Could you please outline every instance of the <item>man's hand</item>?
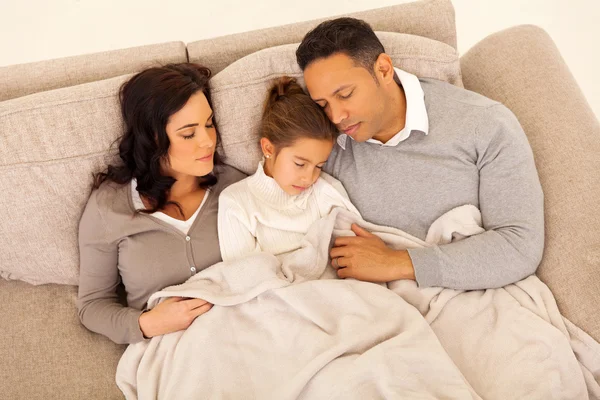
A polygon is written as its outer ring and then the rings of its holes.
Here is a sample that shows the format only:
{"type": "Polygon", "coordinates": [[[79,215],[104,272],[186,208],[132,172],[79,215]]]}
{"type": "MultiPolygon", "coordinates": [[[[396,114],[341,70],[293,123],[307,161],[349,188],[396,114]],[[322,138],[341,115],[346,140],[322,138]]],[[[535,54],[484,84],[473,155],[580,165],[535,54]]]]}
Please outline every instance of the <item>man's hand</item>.
{"type": "Polygon", "coordinates": [[[375,282],[388,282],[400,279],[410,279],[415,280],[414,269],[408,252],[404,250],[395,250],[388,248],[382,239],[353,223],[351,228],[357,237],[338,237],[335,241],[334,246],[330,252],[333,267],[337,270],[338,278],[353,278],[364,281],[375,282]]]}

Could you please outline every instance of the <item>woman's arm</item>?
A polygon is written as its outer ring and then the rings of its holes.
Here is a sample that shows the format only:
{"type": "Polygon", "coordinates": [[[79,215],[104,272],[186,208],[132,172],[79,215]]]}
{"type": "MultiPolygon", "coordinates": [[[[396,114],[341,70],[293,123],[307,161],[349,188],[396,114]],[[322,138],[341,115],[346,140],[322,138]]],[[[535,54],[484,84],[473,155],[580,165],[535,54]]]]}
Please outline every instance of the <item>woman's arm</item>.
{"type": "Polygon", "coordinates": [[[236,188],[232,185],[219,196],[218,225],[218,232],[222,260],[227,261],[238,259],[250,253],[262,251],[255,236],[255,224],[251,224],[248,211],[244,207],[240,198],[236,198],[234,194],[236,188]]]}
{"type": "Polygon", "coordinates": [[[134,343],[144,339],[138,320],[143,311],[123,306],[119,301],[116,289],[120,282],[120,277],[118,269],[118,249],[116,243],[109,243],[106,237],[106,226],[97,203],[97,190],[89,199],[80,222],[79,229],[80,268],[79,289],[77,304],[80,321],[91,331],[105,335],[114,342],[121,344],[134,343]]]}

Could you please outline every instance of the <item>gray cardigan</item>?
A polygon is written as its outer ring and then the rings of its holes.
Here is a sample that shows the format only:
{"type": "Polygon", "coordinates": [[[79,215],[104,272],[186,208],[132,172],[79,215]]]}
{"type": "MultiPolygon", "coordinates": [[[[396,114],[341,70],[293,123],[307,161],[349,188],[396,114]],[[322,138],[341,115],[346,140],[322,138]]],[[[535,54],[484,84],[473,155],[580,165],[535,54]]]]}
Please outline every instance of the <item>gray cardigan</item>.
{"type": "Polygon", "coordinates": [[[143,336],[139,326],[138,319],[151,294],[168,286],[182,283],[195,273],[221,260],[217,230],[217,211],[219,195],[224,188],[244,177],[242,173],[230,167],[217,167],[221,169],[218,175],[218,183],[213,187],[187,235],[165,222],[146,214],[135,214],[131,196],[131,184],[121,185],[106,182],[91,194],[80,222],[79,230],[80,274],[79,294],[77,303],[81,322],[90,330],[104,335],[117,343],[134,343],[142,340],[143,336]],[[123,306],[119,301],[116,289],[121,280],[125,287],[128,306],[123,306]]]}

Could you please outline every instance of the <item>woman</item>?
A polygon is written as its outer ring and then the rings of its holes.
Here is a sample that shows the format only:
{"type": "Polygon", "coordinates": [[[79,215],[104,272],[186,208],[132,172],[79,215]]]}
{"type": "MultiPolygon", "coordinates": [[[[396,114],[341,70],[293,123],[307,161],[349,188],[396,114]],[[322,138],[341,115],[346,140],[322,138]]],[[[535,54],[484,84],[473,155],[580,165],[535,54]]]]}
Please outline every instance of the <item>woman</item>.
{"type": "Polygon", "coordinates": [[[80,263],[80,279],[78,305],[80,319],[88,329],[107,336],[116,343],[133,343],[155,336],[186,329],[196,317],[210,310],[212,305],[201,299],[171,298],[149,311],[143,310],[150,295],[168,286],[182,283],[197,272],[221,260],[217,235],[217,205],[220,192],[230,184],[244,178],[243,174],[232,168],[221,165],[215,151],[220,140],[214,124],[208,83],[210,71],[200,65],[186,63],[148,69],[136,75],[122,86],[120,94],[121,108],[126,130],[119,144],[120,164],[109,166],[106,172],[96,175],[94,188],[81,219],[79,231],[80,263]],[[124,285],[128,306],[121,305],[117,292],[120,282],[124,285]]]}

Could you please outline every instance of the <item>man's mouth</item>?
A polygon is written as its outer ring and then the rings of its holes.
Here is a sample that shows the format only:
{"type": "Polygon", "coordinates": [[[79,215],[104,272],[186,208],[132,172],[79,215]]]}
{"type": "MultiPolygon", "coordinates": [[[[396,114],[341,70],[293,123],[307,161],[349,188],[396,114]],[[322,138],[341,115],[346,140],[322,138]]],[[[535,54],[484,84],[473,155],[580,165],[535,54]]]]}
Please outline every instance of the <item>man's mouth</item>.
{"type": "Polygon", "coordinates": [[[342,128],[342,130],[346,135],[351,136],[357,131],[360,126],[361,123],[357,123],[349,126],[345,128],[342,128]]]}

